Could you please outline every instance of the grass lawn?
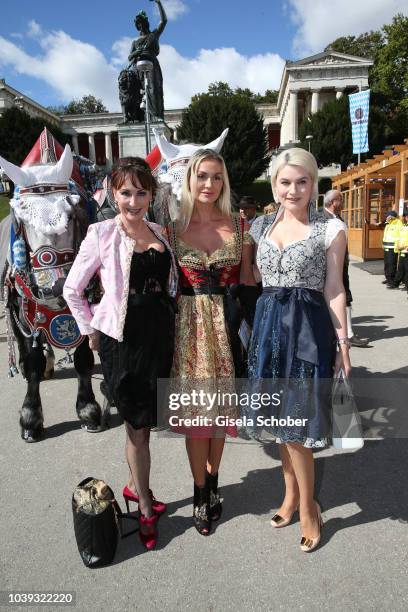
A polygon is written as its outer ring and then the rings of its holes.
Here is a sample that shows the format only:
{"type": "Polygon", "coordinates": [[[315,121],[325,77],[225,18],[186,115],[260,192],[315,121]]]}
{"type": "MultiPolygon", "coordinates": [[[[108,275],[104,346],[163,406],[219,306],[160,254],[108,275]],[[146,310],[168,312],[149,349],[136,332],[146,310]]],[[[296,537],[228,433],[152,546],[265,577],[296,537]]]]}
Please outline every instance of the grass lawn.
{"type": "Polygon", "coordinates": [[[3,195],[0,195],[0,221],[9,214],[10,207],[9,202],[9,198],[3,195]]]}

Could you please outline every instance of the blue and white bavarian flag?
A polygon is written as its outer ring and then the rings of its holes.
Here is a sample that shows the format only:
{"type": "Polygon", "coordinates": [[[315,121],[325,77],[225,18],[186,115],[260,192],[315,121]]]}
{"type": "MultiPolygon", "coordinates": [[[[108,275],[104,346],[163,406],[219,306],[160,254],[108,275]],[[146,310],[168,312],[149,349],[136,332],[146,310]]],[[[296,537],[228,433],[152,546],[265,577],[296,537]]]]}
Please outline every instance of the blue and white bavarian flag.
{"type": "Polygon", "coordinates": [[[368,127],[370,90],[366,90],[349,95],[350,117],[352,128],[353,154],[363,153],[369,151],[368,140],[368,127]]]}

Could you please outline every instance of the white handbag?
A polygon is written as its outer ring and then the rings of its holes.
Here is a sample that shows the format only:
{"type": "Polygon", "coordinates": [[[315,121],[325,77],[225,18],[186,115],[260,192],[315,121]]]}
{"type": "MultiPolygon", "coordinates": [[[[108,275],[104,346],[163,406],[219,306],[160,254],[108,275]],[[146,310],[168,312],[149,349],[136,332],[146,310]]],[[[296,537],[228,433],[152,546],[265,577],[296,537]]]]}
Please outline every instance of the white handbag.
{"type": "Polygon", "coordinates": [[[363,447],[364,443],[362,431],[362,427],[361,418],[358,411],[349,379],[345,376],[343,370],[340,370],[338,375],[334,380],[332,392],[332,422],[333,430],[332,437],[333,447],[337,449],[348,450],[357,450],[363,447]]]}

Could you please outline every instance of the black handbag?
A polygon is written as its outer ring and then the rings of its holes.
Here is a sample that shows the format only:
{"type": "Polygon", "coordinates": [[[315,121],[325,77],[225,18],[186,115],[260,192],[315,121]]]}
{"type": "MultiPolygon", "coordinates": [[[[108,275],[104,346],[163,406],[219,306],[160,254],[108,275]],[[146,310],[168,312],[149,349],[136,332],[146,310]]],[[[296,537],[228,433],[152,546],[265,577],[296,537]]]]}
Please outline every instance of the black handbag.
{"type": "Polygon", "coordinates": [[[114,496],[112,489],[106,485],[108,496],[99,506],[94,499],[87,505],[78,505],[78,500],[75,496],[79,489],[85,488],[95,478],[89,477],[79,483],[74,492],[72,500],[73,521],[76,541],[81,558],[86,567],[94,568],[106,565],[112,562],[117,548],[118,536],[125,537],[137,531],[136,529],[122,536],[122,520],[126,518],[137,521],[137,518],[128,514],[123,514],[114,496]]]}

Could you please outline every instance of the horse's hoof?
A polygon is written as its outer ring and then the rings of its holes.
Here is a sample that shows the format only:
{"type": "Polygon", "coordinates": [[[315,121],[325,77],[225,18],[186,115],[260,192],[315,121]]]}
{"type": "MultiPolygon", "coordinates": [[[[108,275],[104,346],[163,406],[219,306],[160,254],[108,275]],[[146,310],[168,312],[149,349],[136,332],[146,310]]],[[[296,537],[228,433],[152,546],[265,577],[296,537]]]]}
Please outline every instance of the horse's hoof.
{"type": "Polygon", "coordinates": [[[97,433],[102,432],[105,428],[104,426],[98,425],[82,423],[81,425],[81,429],[89,433],[97,433]]]}
{"type": "Polygon", "coordinates": [[[25,442],[30,443],[34,443],[40,441],[44,436],[44,429],[37,430],[23,429],[22,428],[21,435],[22,438],[25,442]]]}

